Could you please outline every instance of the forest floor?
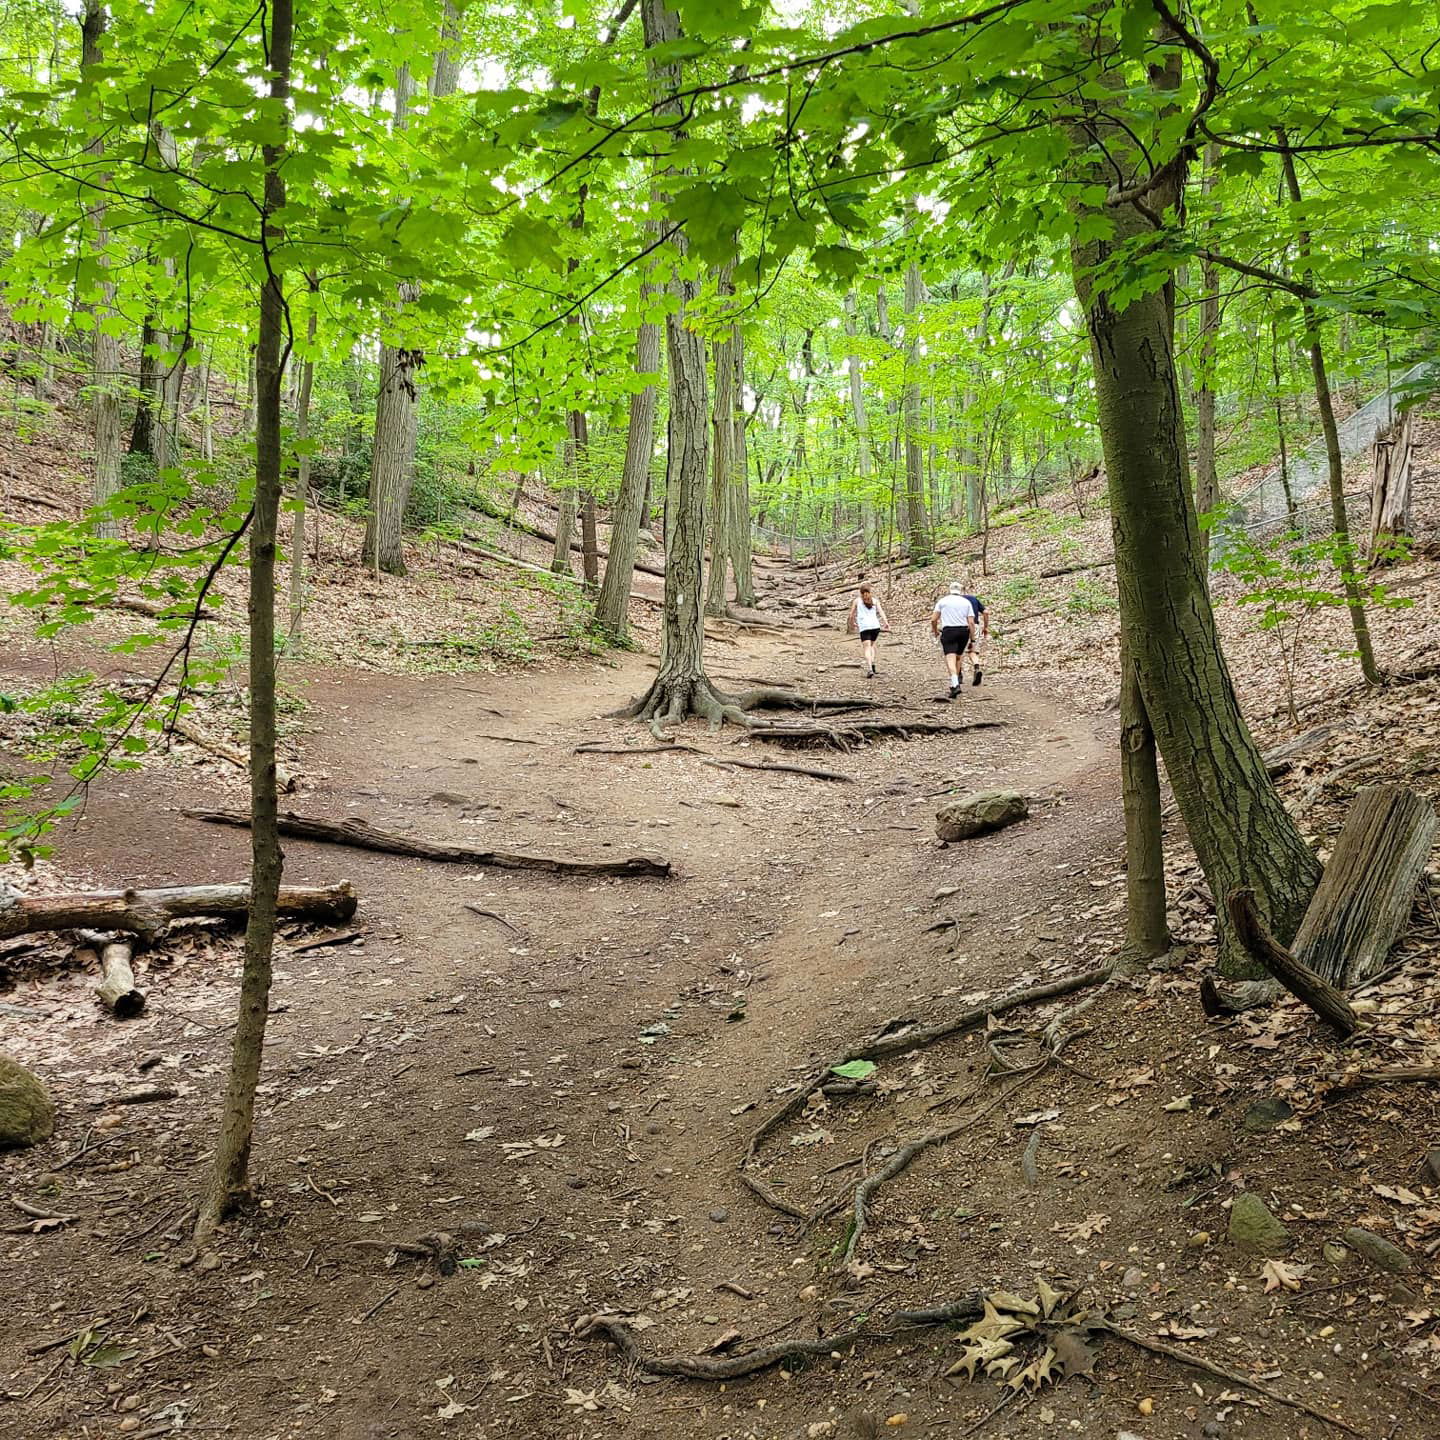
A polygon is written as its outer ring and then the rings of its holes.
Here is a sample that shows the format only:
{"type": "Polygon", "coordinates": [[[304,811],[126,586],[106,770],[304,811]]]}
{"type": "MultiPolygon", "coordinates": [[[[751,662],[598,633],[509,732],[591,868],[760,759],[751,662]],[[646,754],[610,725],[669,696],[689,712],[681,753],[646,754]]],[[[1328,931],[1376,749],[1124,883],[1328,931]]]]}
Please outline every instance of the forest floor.
{"type": "MultiPolygon", "coordinates": [[[[891,716],[998,722],[964,734],[786,756],[731,732],[685,736],[712,756],[794,760],[848,773],[857,784],[707,766],[696,753],[650,754],[645,731],[601,716],[644,687],[652,662],[642,655],[506,675],[411,676],[289,664],[286,682],[304,697],[297,810],[422,834],[575,856],[657,852],[676,864],[671,880],[590,880],[423,862],[287,841],[287,880],[353,879],[362,901],[353,939],[310,950],[298,933],[281,942],[254,1161],[263,1208],[225,1228],[214,1253],[194,1255],[186,1221],[204,1177],[239,968],[236,941],[202,929],[172,940],[146,966],[147,1014],[122,1025],[96,1009],[89,977],[42,954],[7,958],[16,985],[2,1008],[6,1047],[47,1076],[60,1108],[55,1140],[5,1161],[5,1191],[72,1219],[6,1238],[0,1430],[23,1438],[184,1434],[277,1437],[797,1437],[943,1434],[1274,1437],[1341,1433],[1240,1386],[1111,1339],[1070,1356],[1078,1376],[1034,1396],[943,1375],[962,1352],[953,1329],[923,1329],[730,1383],[647,1379],[575,1322],[600,1310],[629,1315],[652,1352],[688,1355],[833,1334],[851,1321],[993,1288],[1033,1296],[1042,1278],[1135,1329],[1340,1415],[1363,1436],[1434,1436],[1440,1369],[1433,1263],[1422,1255],[1440,1215],[1423,1153],[1440,1138],[1433,1089],[1412,1086],[1325,1103],[1329,1080],[1352,1063],[1294,1006],[1214,1027],[1195,1002],[1198,950],[1103,992],[1057,1064],[987,1084],[987,1037],[970,1034],[883,1063],[868,1094],[813,1097],[761,1150],[756,1171],[798,1210],[843,1190],[910,1136],[974,1117],[879,1193],[850,1267],[838,1266],[845,1216],[808,1227],[761,1205],[736,1168],[759,1118],[831,1059],[896,1020],[932,1021],[1111,958],[1124,920],[1113,722],[999,670],[945,706],[937,655],[920,626],[905,623],[882,645],[879,679],[865,683],[841,629],[717,627],[709,663],[721,683],[779,681],[822,696],[871,692],[891,716]],[[1009,784],[1033,797],[1028,822],[946,849],[931,833],[938,795],[1009,784]],[[1241,1189],[1262,1193],[1296,1236],[1282,1272],[1226,1242],[1226,1207],[1241,1189]],[[1408,1246],[1417,1267],[1403,1276],[1322,1260],[1322,1246],[1356,1223],[1408,1246]],[[452,1237],[454,1274],[388,1249],[436,1233],[452,1237]],[[159,1104],[110,1103],[145,1085],[178,1092],[159,1104]],[[575,753],[587,741],[636,747],[633,757],[575,753]]],[[[59,837],[65,878],[137,885],[242,876],[248,837],[179,817],[240,784],[194,754],[96,784],[82,819],[59,837]]],[[[1436,935],[1416,933],[1411,967],[1381,994],[1398,1018],[1358,1049],[1403,1056],[1434,1040],[1414,988],[1435,972],[1436,935]]],[[[1174,895],[1177,927],[1204,921],[1203,886],[1174,895]]],[[[1007,1020],[1032,1033],[1079,996],[1007,1020]]],[[[6,669],[31,674],[50,657],[11,651],[6,669]]],[[[772,570],[774,595],[806,582],[772,570]]]]}

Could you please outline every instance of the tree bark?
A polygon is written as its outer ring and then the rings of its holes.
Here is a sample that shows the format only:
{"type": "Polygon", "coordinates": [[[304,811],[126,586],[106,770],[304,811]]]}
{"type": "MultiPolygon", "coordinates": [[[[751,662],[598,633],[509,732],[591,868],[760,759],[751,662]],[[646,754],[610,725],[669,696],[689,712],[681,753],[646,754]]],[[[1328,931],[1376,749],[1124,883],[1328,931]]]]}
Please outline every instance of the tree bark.
{"type": "Polygon", "coordinates": [[[1368,557],[1371,565],[1383,564],[1395,558],[1398,543],[1407,540],[1411,534],[1412,443],[1411,436],[1412,412],[1407,412],[1388,437],[1375,441],[1370,509],[1368,557]]]}
{"type": "MultiPolygon", "coordinates": [[[[734,444],[735,378],[732,335],[717,341],[713,348],[715,382],[713,400],[711,457],[712,482],[711,487],[710,566],[707,581],[705,612],[713,616],[725,616],[727,608],[727,572],[731,549],[730,525],[734,517],[730,491],[733,484],[734,444]]],[[[717,291],[722,296],[729,293],[729,265],[720,270],[716,280],[717,291]]]]}
{"type": "MultiPolygon", "coordinates": [[[[1269,928],[1283,939],[1294,935],[1321,867],[1279,799],[1241,712],[1220,644],[1208,590],[1206,550],[1191,491],[1183,418],[1173,353],[1173,310],[1166,291],[1149,291],[1119,309],[1096,276],[1127,243],[1150,242],[1153,215],[1164,215],[1177,197],[1161,188],[1136,205],[1075,202],[1082,215],[1106,219],[1111,233],[1073,247],[1071,264],[1091,343],[1097,409],[1107,469],[1122,627],[1132,646],[1141,694],[1182,815],[1212,891],[1217,897],[1250,886],[1269,928]]],[[[1098,155],[1102,148],[1121,163],[1123,184],[1147,173],[1117,109],[1124,104],[1118,91],[1090,101],[1088,123],[1076,127],[1075,148],[1085,156],[1072,175],[1107,193],[1117,175],[1098,155]]],[[[1220,917],[1221,969],[1226,975],[1251,977],[1257,969],[1224,916],[1220,917]]],[[[1176,190],[1182,175],[1177,164],[1170,179],[1176,190]]],[[[1111,70],[1111,85],[1120,86],[1122,76],[1111,70]]]]}
{"type": "Polygon", "coordinates": [[[1120,738],[1121,770],[1126,839],[1127,915],[1125,952],[1134,961],[1145,961],[1169,951],[1171,943],[1167,919],[1161,797],[1156,747],[1135,665],[1123,635],[1121,643],[1120,738]]]}
{"type": "MultiPolygon", "coordinates": [[[[1343,460],[1327,371],[1318,313],[1311,299],[1302,299],[1302,314],[1319,416],[1326,449],[1328,485],[1334,535],[1338,551],[1337,558],[1361,668],[1366,684],[1376,686],[1383,682],[1374,655],[1357,569],[1356,554],[1350,535],[1344,492],[1343,460]]],[[[1281,167],[1289,197],[1298,212],[1302,199],[1293,155],[1288,148],[1284,130],[1276,132],[1281,148],[1281,167]]],[[[1297,213],[1296,226],[1298,255],[1303,279],[1311,282],[1311,235],[1297,213]]]]}
{"type": "Polygon", "coordinates": [[[139,344],[136,411],[132,421],[127,449],[129,454],[138,454],[154,458],[154,419],[157,402],[158,372],[156,357],[157,340],[153,314],[147,313],[142,320],[139,344]]]}
{"type": "MultiPolygon", "coordinates": [[[[286,204],[281,170],[288,142],[288,120],[281,120],[279,137],[263,148],[264,174],[260,212],[261,252],[266,266],[260,283],[256,379],[257,398],[255,491],[249,537],[250,578],[249,605],[250,765],[252,842],[251,890],[237,1021],[234,1032],[231,1064],[209,1183],[197,1217],[196,1240],[205,1242],[231,1206],[248,1191],[248,1162],[252,1144],[255,1097],[261,1067],[271,984],[274,934],[283,862],[277,823],[275,643],[275,567],[283,466],[281,396],[286,318],[282,276],[271,267],[272,248],[281,238],[273,218],[286,204]]],[[[269,92],[277,115],[288,116],[293,37],[292,0],[269,0],[269,92]]]]}
{"type": "MultiPolygon", "coordinates": [[[[1208,259],[1201,262],[1201,321],[1197,362],[1198,390],[1196,397],[1197,430],[1195,490],[1197,511],[1203,515],[1213,510],[1221,503],[1216,464],[1216,373],[1220,319],[1218,267],[1208,259]]],[[[1212,141],[1204,149],[1202,192],[1207,196],[1213,191],[1218,165],[1218,146],[1212,141]]]]}
{"type": "MultiPolygon", "coordinates": [[[[107,206],[102,198],[88,208],[93,235],[89,244],[100,273],[99,298],[92,312],[93,325],[91,351],[91,416],[95,451],[92,498],[96,507],[105,506],[121,487],[121,458],[122,424],[120,383],[121,361],[119,337],[113,332],[115,285],[109,274],[107,206]]],[[[82,21],[81,74],[104,62],[103,43],[108,21],[103,0],[86,0],[82,21]]],[[[95,534],[103,538],[119,538],[119,526],[113,519],[103,518],[94,523],[95,534]]],[[[104,135],[99,135],[87,145],[87,152],[98,159],[106,153],[104,135]]],[[[108,182],[108,174],[102,172],[98,182],[103,188],[108,182]]]]}
{"type": "MultiPolygon", "coordinates": [[[[572,482],[560,495],[557,515],[554,548],[550,569],[557,574],[572,575],[569,556],[576,543],[573,536],[578,510],[579,493],[572,482]]],[[[573,482],[577,465],[577,457],[582,444],[575,423],[577,412],[571,411],[566,414],[566,438],[562,451],[562,465],[566,478],[573,482]]]]}

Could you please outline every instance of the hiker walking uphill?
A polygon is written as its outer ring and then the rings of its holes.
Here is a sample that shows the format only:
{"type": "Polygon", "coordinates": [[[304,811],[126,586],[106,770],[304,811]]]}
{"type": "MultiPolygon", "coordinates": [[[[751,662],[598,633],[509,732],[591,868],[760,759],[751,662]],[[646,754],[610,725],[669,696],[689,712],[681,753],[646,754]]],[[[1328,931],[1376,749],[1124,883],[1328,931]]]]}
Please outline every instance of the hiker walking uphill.
{"type": "Polygon", "coordinates": [[[934,605],[931,617],[931,633],[938,637],[945,660],[949,686],[945,700],[952,701],[958,697],[961,680],[961,660],[970,644],[972,632],[975,622],[975,611],[960,582],[953,582],[946,594],[941,595],[934,605]]]}
{"type": "Polygon", "coordinates": [[[979,686],[982,682],[984,653],[988,645],[990,620],[989,608],[984,600],[975,595],[967,593],[964,598],[970,603],[973,612],[970,641],[967,651],[972,667],[972,686],[979,686]]]}
{"type": "Polygon", "coordinates": [[[847,632],[858,633],[861,646],[862,662],[867,678],[874,678],[877,673],[875,664],[876,646],[879,635],[890,630],[890,623],[883,609],[875,598],[870,585],[862,585],[858,595],[852,603],[847,620],[847,632]]]}

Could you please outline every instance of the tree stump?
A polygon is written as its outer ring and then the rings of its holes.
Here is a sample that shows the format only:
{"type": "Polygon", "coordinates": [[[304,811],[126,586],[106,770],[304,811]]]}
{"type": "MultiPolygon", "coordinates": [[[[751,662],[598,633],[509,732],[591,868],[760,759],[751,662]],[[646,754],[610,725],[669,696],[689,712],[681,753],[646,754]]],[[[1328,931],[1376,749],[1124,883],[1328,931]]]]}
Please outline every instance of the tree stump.
{"type": "Polygon", "coordinates": [[[53,1107],[44,1086],[38,1078],[10,1057],[0,1051],[0,1149],[29,1147],[49,1140],[54,1128],[53,1107]]]}
{"type": "Polygon", "coordinates": [[[938,837],[948,843],[966,839],[995,830],[1027,818],[1028,802],[1020,792],[996,789],[971,793],[943,806],[937,811],[935,824],[938,837]]]}
{"type": "Polygon", "coordinates": [[[1437,822],[1434,810],[1427,798],[1402,785],[1381,785],[1359,789],[1290,950],[1297,961],[1340,990],[1353,989],[1384,969],[1391,949],[1409,920],[1417,888],[1433,846],[1437,822]]]}

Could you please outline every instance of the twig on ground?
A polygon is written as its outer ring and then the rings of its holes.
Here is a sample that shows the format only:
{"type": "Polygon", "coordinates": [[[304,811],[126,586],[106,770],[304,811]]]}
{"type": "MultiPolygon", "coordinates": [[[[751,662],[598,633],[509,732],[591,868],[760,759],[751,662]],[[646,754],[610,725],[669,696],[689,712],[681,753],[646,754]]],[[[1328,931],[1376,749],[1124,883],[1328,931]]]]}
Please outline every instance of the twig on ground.
{"type": "Polygon", "coordinates": [[[466,901],[464,908],[482,917],[492,919],[518,937],[523,938],[525,932],[497,913],[466,901]]]}
{"type": "Polygon", "coordinates": [[[1304,1401],[1287,1397],[1260,1382],[1193,1352],[1150,1339],[1107,1321],[1100,1321],[1100,1328],[1138,1349],[1173,1360],[1183,1365],[1195,1368],[1250,1390],[1276,1403],[1296,1410],[1365,1440],[1364,1433],[1343,1420],[1328,1414],[1304,1401]]]}
{"type": "Polygon", "coordinates": [[[118,1140],[130,1138],[130,1132],[112,1132],[92,1142],[88,1132],[80,1148],[72,1154],[51,1167],[53,1172],[58,1172],[74,1164],[88,1154],[118,1140]]]}

